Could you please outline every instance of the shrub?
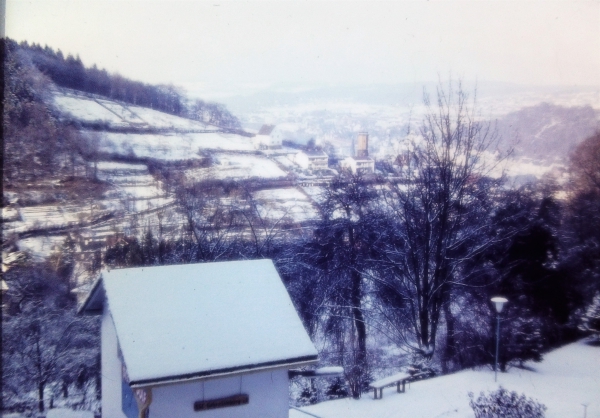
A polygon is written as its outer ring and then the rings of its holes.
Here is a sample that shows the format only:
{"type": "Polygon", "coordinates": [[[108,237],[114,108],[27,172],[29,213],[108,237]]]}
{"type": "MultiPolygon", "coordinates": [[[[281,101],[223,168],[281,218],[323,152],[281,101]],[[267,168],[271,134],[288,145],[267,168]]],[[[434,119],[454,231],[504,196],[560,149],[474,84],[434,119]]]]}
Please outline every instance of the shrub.
{"type": "Polygon", "coordinates": [[[302,390],[299,396],[298,401],[299,405],[302,406],[311,405],[317,403],[317,394],[315,390],[315,389],[310,386],[305,386],[302,390]]]}
{"type": "Polygon", "coordinates": [[[342,379],[338,377],[330,384],[326,391],[326,395],[327,399],[335,399],[344,398],[349,396],[349,392],[345,384],[342,379]]]}
{"type": "Polygon", "coordinates": [[[470,405],[474,412],[476,418],[544,418],[547,407],[531,398],[527,398],[524,394],[519,395],[517,392],[509,392],[505,389],[501,387],[496,391],[490,393],[487,397],[482,391],[479,397],[475,401],[473,393],[469,393],[470,401],[470,405]]]}

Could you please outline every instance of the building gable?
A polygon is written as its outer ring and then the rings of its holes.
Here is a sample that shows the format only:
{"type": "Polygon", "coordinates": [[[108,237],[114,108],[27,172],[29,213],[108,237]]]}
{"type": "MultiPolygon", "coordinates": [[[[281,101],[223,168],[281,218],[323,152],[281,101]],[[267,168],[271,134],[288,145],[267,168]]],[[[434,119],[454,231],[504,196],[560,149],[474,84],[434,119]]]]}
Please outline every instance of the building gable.
{"type": "Polygon", "coordinates": [[[103,272],[101,284],[97,284],[83,306],[82,311],[97,311],[102,287],[106,293],[105,303],[113,319],[119,344],[132,386],[137,386],[199,378],[274,367],[315,362],[317,353],[300,320],[272,262],[268,260],[255,260],[122,269],[103,272]]]}

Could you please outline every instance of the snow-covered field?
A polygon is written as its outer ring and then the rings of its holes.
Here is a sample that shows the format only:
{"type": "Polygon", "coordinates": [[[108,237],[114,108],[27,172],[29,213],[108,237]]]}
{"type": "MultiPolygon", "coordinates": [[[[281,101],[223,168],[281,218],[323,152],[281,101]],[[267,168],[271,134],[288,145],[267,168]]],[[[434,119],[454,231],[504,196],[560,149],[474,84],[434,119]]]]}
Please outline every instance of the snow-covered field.
{"type": "MultiPolygon", "coordinates": [[[[506,373],[499,373],[497,383],[494,382],[494,373],[490,369],[468,370],[427,380],[415,382],[407,386],[406,393],[398,394],[394,386],[383,390],[383,400],[373,400],[372,392],[363,396],[360,400],[346,399],[330,401],[302,408],[314,417],[329,418],[395,418],[474,417],[469,404],[468,392],[473,392],[476,398],[480,392],[494,391],[500,386],[510,391],[515,391],[537,400],[547,406],[546,418],[558,418],[575,417],[600,418],[600,346],[592,346],[581,341],[566,346],[546,354],[542,363],[529,363],[530,370],[512,368],[506,373]],[[587,415],[584,415],[584,405],[587,405],[587,415]]],[[[290,410],[290,418],[308,418],[310,415],[294,410],[290,410]]]]}
{"type": "Polygon", "coordinates": [[[234,134],[212,133],[191,133],[147,134],[103,133],[104,139],[101,144],[101,151],[123,155],[130,155],[142,158],[149,158],[165,160],[184,160],[200,158],[203,151],[213,150],[234,151],[254,151],[252,139],[234,134]]]}
{"type": "Polygon", "coordinates": [[[70,115],[76,119],[86,122],[104,121],[114,126],[127,126],[129,123],[94,100],[70,95],[56,94],[54,97],[54,106],[62,113],[70,115]]]}
{"type": "Polygon", "coordinates": [[[273,161],[261,155],[245,154],[216,153],[212,155],[214,164],[208,168],[202,168],[187,170],[187,176],[192,178],[201,179],[244,179],[256,177],[267,179],[273,179],[286,177],[288,173],[284,171],[273,161]]]}
{"type": "Polygon", "coordinates": [[[100,202],[92,204],[88,202],[77,205],[64,205],[66,204],[30,206],[19,208],[15,208],[19,215],[11,222],[5,222],[3,226],[4,233],[18,233],[32,230],[45,229],[69,226],[101,216],[105,213],[106,209],[100,202]]]}
{"type": "Polygon", "coordinates": [[[190,131],[207,130],[218,130],[215,126],[208,125],[201,122],[172,115],[151,109],[107,100],[65,89],[61,91],[54,92],[53,103],[56,109],[60,112],[83,122],[105,122],[114,127],[137,127],[144,128],[151,127],[157,129],[169,129],[190,131]]]}

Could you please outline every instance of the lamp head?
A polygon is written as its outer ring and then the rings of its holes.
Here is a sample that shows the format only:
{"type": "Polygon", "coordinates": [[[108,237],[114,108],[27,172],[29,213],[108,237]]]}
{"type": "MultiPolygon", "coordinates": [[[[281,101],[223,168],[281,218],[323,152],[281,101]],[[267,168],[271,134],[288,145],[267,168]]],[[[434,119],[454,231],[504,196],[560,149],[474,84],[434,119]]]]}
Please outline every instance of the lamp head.
{"type": "Polygon", "coordinates": [[[495,304],[495,306],[497,313],[501,313],[502,310],[505,303],[509,301],[506,298],[502,297],[494,297],[490,300],[495,304]]]}

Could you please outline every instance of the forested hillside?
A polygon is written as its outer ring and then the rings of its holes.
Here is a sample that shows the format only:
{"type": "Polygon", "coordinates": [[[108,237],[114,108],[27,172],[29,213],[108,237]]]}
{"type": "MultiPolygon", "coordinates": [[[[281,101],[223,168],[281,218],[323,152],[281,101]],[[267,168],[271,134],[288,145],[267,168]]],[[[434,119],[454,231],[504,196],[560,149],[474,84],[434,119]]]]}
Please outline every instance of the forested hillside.
{"type": "Polygon", "coordinates": [[[590,106],[576,106],[568,107],[560,106],[549,103],[542,103],[538,105],[526,107],[518,111],[512,112],[500,119],[498,125],[499,133],[506,139],[505,147],[514,147],[517,157],[526,157],[536,160],[541,160],[549,162],[553,160],[561,160],[568,156],[582,140],[594,134],[600,127],[599,112],[590,106]]]}
{"type": "Polygon", "coordinates": [[[6,42],[7,53],[18,55],[21,65],[25,65],[37,70],[57,86],[103,96],[111,99],[162,111],[171,114],[199,120],[225,128],[240,128],[239,120],[222,105],[197,99],[193,100],[189,99],[181,89],[172,85],[152,85],[129,79],[117,74],[108,73],[105,69],[99,69],[95,64],[91,67],[85,67],[80,58],[68,54],[66,58],[60,50],[54,51],[51,47],[34,44],[30,45],[26,42],[19,44],[9,39],[6,42]]]}

